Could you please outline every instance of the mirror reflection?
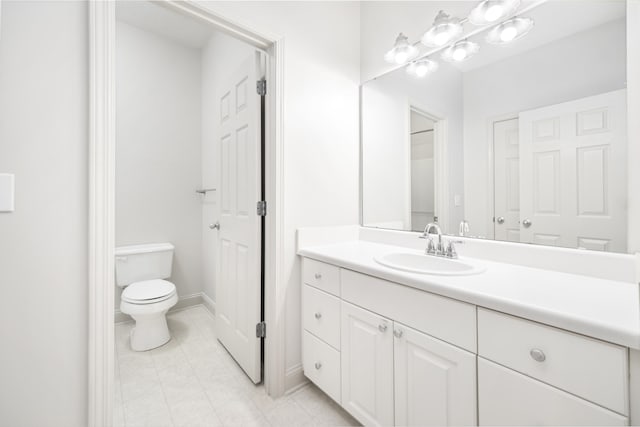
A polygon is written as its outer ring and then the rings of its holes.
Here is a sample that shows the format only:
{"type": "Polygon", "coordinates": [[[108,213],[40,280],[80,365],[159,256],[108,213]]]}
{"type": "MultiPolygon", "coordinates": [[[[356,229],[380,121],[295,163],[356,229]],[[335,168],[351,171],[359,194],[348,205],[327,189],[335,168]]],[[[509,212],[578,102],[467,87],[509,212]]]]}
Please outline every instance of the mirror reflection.
{"type": "MultiPolygon", "coordinates": [[[[366,226],[422,232],[427,223],[437,221],[445,233],[498,240],[626,253],[627,218],[626,123],[626,2],[589,0],[577,2],[465,2],[450,13],[445,6],[425,21],[424,33],[413,39],[403,33],[377,54],[397,68],[361,85],[362,152],[362,223],[366,226]],[[500,11],[486,8],[497,3],[505,7],[500,11]]],[[[398,34],[404,25],[415,28],[416,16],[406,16],[406,21],[396,20],[398,34]]]]}

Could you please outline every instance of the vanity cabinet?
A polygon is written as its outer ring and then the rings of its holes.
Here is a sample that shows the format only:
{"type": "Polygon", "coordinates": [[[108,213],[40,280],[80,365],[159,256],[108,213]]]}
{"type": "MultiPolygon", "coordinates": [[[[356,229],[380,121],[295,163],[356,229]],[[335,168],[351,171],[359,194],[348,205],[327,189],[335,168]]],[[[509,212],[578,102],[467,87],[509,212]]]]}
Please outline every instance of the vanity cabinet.
{"type": "Polygon", "coordinates": [[[629,349],[624,347],[374,277],[305,258],[303,262],[303,367],[305,375],[366,426],[523,425],[628,425],[630,412],[629,349]]]}

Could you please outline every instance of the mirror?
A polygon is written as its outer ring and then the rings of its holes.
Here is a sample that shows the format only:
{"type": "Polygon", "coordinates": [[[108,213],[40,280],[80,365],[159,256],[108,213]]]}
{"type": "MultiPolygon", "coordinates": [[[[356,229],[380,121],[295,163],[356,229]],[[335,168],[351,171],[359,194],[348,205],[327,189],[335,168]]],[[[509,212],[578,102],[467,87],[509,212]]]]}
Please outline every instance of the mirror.
{"type": "MultiPolygon", "coordinates": [[[[404,32],[386,60],[407,61],[361,85],[362,222],[363,226],[422,232],[427,223],[438,221],[445,234],[614,252],[627,252],[626,11],[626,1],[587,0],[578,2],[503,2],[517,7],[508,15],[492,23],[473,25],[466,16],[483,2],[403,2],[370,2],[363,6],[363,61],[370,65],[374,54],[382,62],[388,49],[375,34],[404,32]],[[441,47],[425,46],[420,40],[439,11],[433,5],[444,10],[446,19],[460,18],[461,33],[441,47]]],[[[430,38],[443,36],[433,32],[430,38]]]]}

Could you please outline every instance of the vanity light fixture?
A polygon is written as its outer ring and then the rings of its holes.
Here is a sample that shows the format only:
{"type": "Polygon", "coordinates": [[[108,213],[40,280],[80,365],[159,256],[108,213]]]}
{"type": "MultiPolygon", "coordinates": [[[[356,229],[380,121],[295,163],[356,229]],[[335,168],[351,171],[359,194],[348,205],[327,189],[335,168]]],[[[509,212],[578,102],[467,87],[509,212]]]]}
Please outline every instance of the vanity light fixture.
{"type": "Polygon", "coordinates": [[[479,46],[477,43],[466,40],[461,40],[444,50],[442,54],[442,58],[447,61],[452,62],[459,62],[463,61],[467,59],[479,51],[479,46]]]}
{"type": "Polygon", "coordinates": [[[426,75],[435,71],[438,69],[439,65],[438,63],[432,60],[426,58],[418,61],[413,62],[407,66],[406,70],[408,74],[421,78],[426,76],[426,75]]]}
{"type": "Polygon", "coordinates": [[[505,44],[511,42],[520,38],[527,34],[533,27],[534,23],[533,19],[524,17],[515,17],[500,24],[489,31],[486,37],[486,41],[493,44],[505,44]]]}
{"type": "Polygon", "coordinates": [[[513,14],[520,4],[520,0],[483,0],[470,12],[468,19],[472,24],[480,26],[495,23],[513,14]]]}
{"type": "Polygon", "coordinates": [[[421,41],[424,45],[432,47],[440,47],[446,45],[461,34],[463,29],[460,19],[452,17],[443,11],[440,10],[435,19],[432,27],[422,36],[421,41]]]}
{"type": "Polygon", "coordinates": [[[400,65],[405,63],[411,60],[417,56],[419,52],[416,47],[409,43],[408,38],[401,32],[396,39],[395,43],[393,48],[386,53],[384,58],[387,62],[400,65]]]}

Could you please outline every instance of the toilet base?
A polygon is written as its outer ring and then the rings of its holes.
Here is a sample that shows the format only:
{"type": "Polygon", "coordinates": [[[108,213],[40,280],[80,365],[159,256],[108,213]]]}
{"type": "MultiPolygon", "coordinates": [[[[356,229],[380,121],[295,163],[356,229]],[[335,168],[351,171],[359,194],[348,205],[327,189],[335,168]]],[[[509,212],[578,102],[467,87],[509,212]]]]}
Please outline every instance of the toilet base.
{"type": "Polygon", "coordinates": [[[167,343],[171,338],[168,328],[165,315],[160,316],[156,316],[144,319],[142,319],[133,317],[136,322],[136,326],[131,329],[130,336],[130,342],[132,350],[137,351],[147,351],[161,346],[167,343]]]}

